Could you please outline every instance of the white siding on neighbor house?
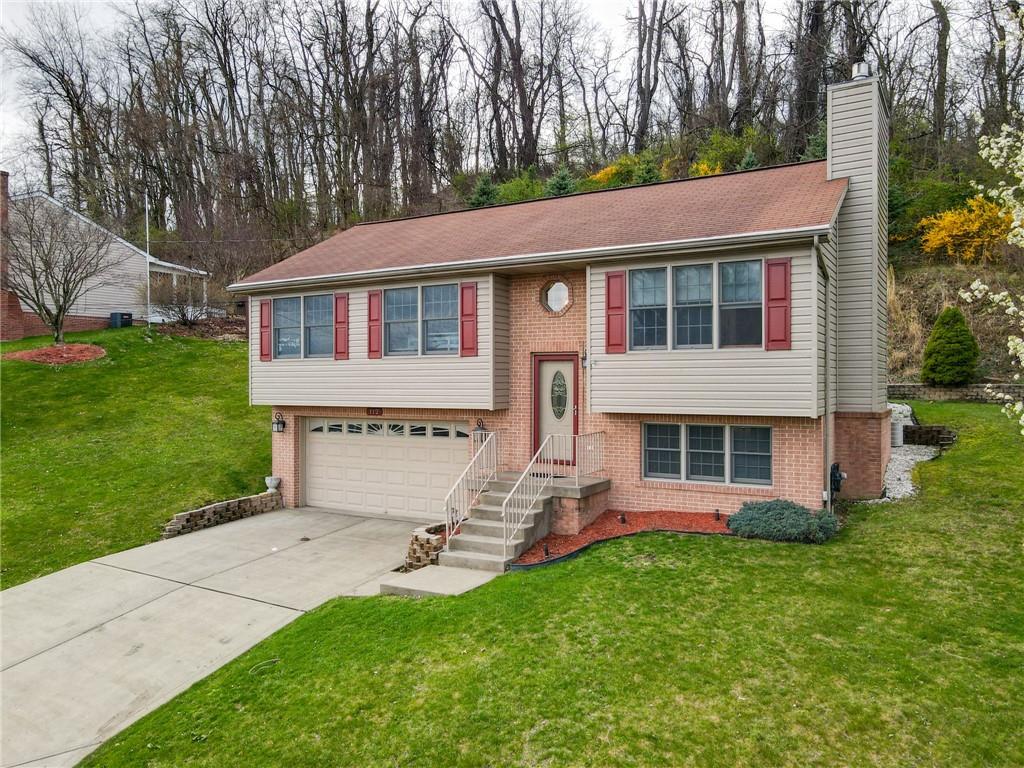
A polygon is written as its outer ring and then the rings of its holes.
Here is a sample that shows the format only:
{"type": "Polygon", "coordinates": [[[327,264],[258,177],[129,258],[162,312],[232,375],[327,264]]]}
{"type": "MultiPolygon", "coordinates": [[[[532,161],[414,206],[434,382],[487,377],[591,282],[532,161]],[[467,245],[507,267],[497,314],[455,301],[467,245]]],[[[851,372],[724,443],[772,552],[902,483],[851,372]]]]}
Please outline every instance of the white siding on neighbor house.
{"type": "Polygon", "coordinates": [[[838,287],[839,291],[838,350],[838,410],[843,411],[876,411],[884,409],[887,366],[886,289],[885,280],[887,265],[887,165],[888,118],[877,79],[870,78],[831,86],[828,92],[828,172],[830,178],[849,178],[849,187],[838,219],[838,287]]]}
{"type": "Polygon", "coordinates": [[[815,285],[817,267],[809,245],[722,254],[592,266],[589,271],[589,380],[590,408],[595,412],[617,413],[798,416],[817,416],[816,354],[817,336],[815,285]],[[792,349],[769,351],[761,349],[733,348],[641,350],[612,355],[605,352],[605,274],[610,271],[678,264],[791,257],[792,349]]]}
{"type": "MultiPolygon", "coordinates": [[[[87,281],[82,295],[72,306],[71,315],[95,317],[106,317],[113,312],[131,312],[136,319],[142,319],[146,311],[144,293],[147,273],[145,255],[116,239],[109,244],[111,262],[115,264],[109,271],[87,281]]],[[[31,308],[21,301],[22,309],[31,313],[31,308]]]]}
{"type": "Polygon", "coordinates": [[[261,299],[291,296],[333,294],[334,290],[314,290],[250,297],[250,399],[253,404],[423,408],[469,408],[492,409],[494,381],[491,278],[476,278],[478,306],[478,355],[473,357],[450,355],[384,356],[379,359],[368,359],[367,295],[369,290],[467,282],[456,278],[337,288],[349,294],[349,359],[317,358],[260,360],[259,308],[261,299]]]}
{"type": "Polygon", "coordinates": [[[493,311],[493,340],[494,348],[493,363],[494,409],[508,408],[510,404],[510,326],[509,303],[509,288],[507,279],[499,275],[492,275],[493,311]]]}

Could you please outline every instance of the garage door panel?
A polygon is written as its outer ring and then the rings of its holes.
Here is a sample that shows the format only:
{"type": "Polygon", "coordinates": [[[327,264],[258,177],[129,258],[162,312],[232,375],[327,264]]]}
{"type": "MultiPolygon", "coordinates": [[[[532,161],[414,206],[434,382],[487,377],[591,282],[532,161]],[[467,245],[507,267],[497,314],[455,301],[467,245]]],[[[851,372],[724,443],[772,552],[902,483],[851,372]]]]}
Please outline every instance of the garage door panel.
{"type": "MultiPolygon", "coordinates": [[[[369,434],[364,422],[345,422],[345,428],[329,432],[306,432],[305,473],[306,503],[318,506],[376,513],[438,517],[446,494],[469,460],[469,441],[464,437],[455,437],[451,424],[436,424],[424,431],[421,422],[412,422],[420,427],[413,432],[408,421],[399,428],[399,422],[387,422],[396,427],[369,434]]],[[[323,420],[309,420],[309,426],[323,426],[323,420]]],[[[329,424],[340,424],[336,419],[329,424]]],[[[457,434],[466,434],[461,428],[457,434]]]]}

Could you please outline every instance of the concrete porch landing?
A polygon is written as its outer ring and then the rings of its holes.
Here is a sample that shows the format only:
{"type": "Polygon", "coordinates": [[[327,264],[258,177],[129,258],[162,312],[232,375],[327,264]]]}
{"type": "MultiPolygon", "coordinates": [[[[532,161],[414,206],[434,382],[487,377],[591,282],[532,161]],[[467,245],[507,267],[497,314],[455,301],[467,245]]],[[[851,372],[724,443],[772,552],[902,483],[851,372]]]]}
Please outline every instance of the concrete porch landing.
{"type": "Polygon", "coordinates": [[[380,593],[384,594],[414,597],[459,595],[481,586],[500,574],[496,572],[466,568],[433,565],[404,573],[399,573],[383,578],[380,582],[380,593]]]}

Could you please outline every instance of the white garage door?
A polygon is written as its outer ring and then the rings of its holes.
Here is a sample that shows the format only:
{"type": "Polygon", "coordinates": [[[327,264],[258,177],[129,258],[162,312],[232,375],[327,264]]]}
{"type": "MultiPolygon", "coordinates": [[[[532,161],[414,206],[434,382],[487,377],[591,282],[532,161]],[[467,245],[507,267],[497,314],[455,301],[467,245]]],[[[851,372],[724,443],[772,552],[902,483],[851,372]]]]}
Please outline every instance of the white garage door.
{"type": "Polygon", "coordinates": [[[362,512],[443,519],[442,501],[469,461],[469,432],[465,423],[332,419],[306,418],[305,482],[306,505],[362,512]]]}

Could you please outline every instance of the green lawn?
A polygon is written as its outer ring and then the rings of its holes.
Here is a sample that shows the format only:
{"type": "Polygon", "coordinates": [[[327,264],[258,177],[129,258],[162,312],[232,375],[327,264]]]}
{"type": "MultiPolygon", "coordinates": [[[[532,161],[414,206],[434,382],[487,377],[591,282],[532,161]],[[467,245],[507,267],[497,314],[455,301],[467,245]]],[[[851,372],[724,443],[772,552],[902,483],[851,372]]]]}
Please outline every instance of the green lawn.
{"type": "Polygon", "coordinates": [[[1024,443],[994,406],[917,405],[921,418],[961,429],[959,445],[940,459],[920,467],[921,497],[893,506],[857,507],[837,540],[823,546],[773,544],[725,538],[650,534],[600,545],[572,562],[507,576],[461,598],[415,601],[384,597],[336,600],[302,618],[113,739],[85,763],[96,766],[645,766],[732,765],[941,766],[1024,765],[1024,443]]]}
{"type": "MultiPolygon", "coordinates": [[[[270,465],[268,411],[248,406],[245,344],[170,337],[133,328],[68,335],[68,341],[95,342],[107,349],[106,358],[61,368],[10,360],[0,361],[0,450],[0,525],[2,529],[2,584],[5,588],[88,559],[158,539],[163,524],[174,514],[209,502],[261,490],[270,465]]],[[[42,337],[1,345],[4,352],[48,344],[50,339],[42,337]]]]}

